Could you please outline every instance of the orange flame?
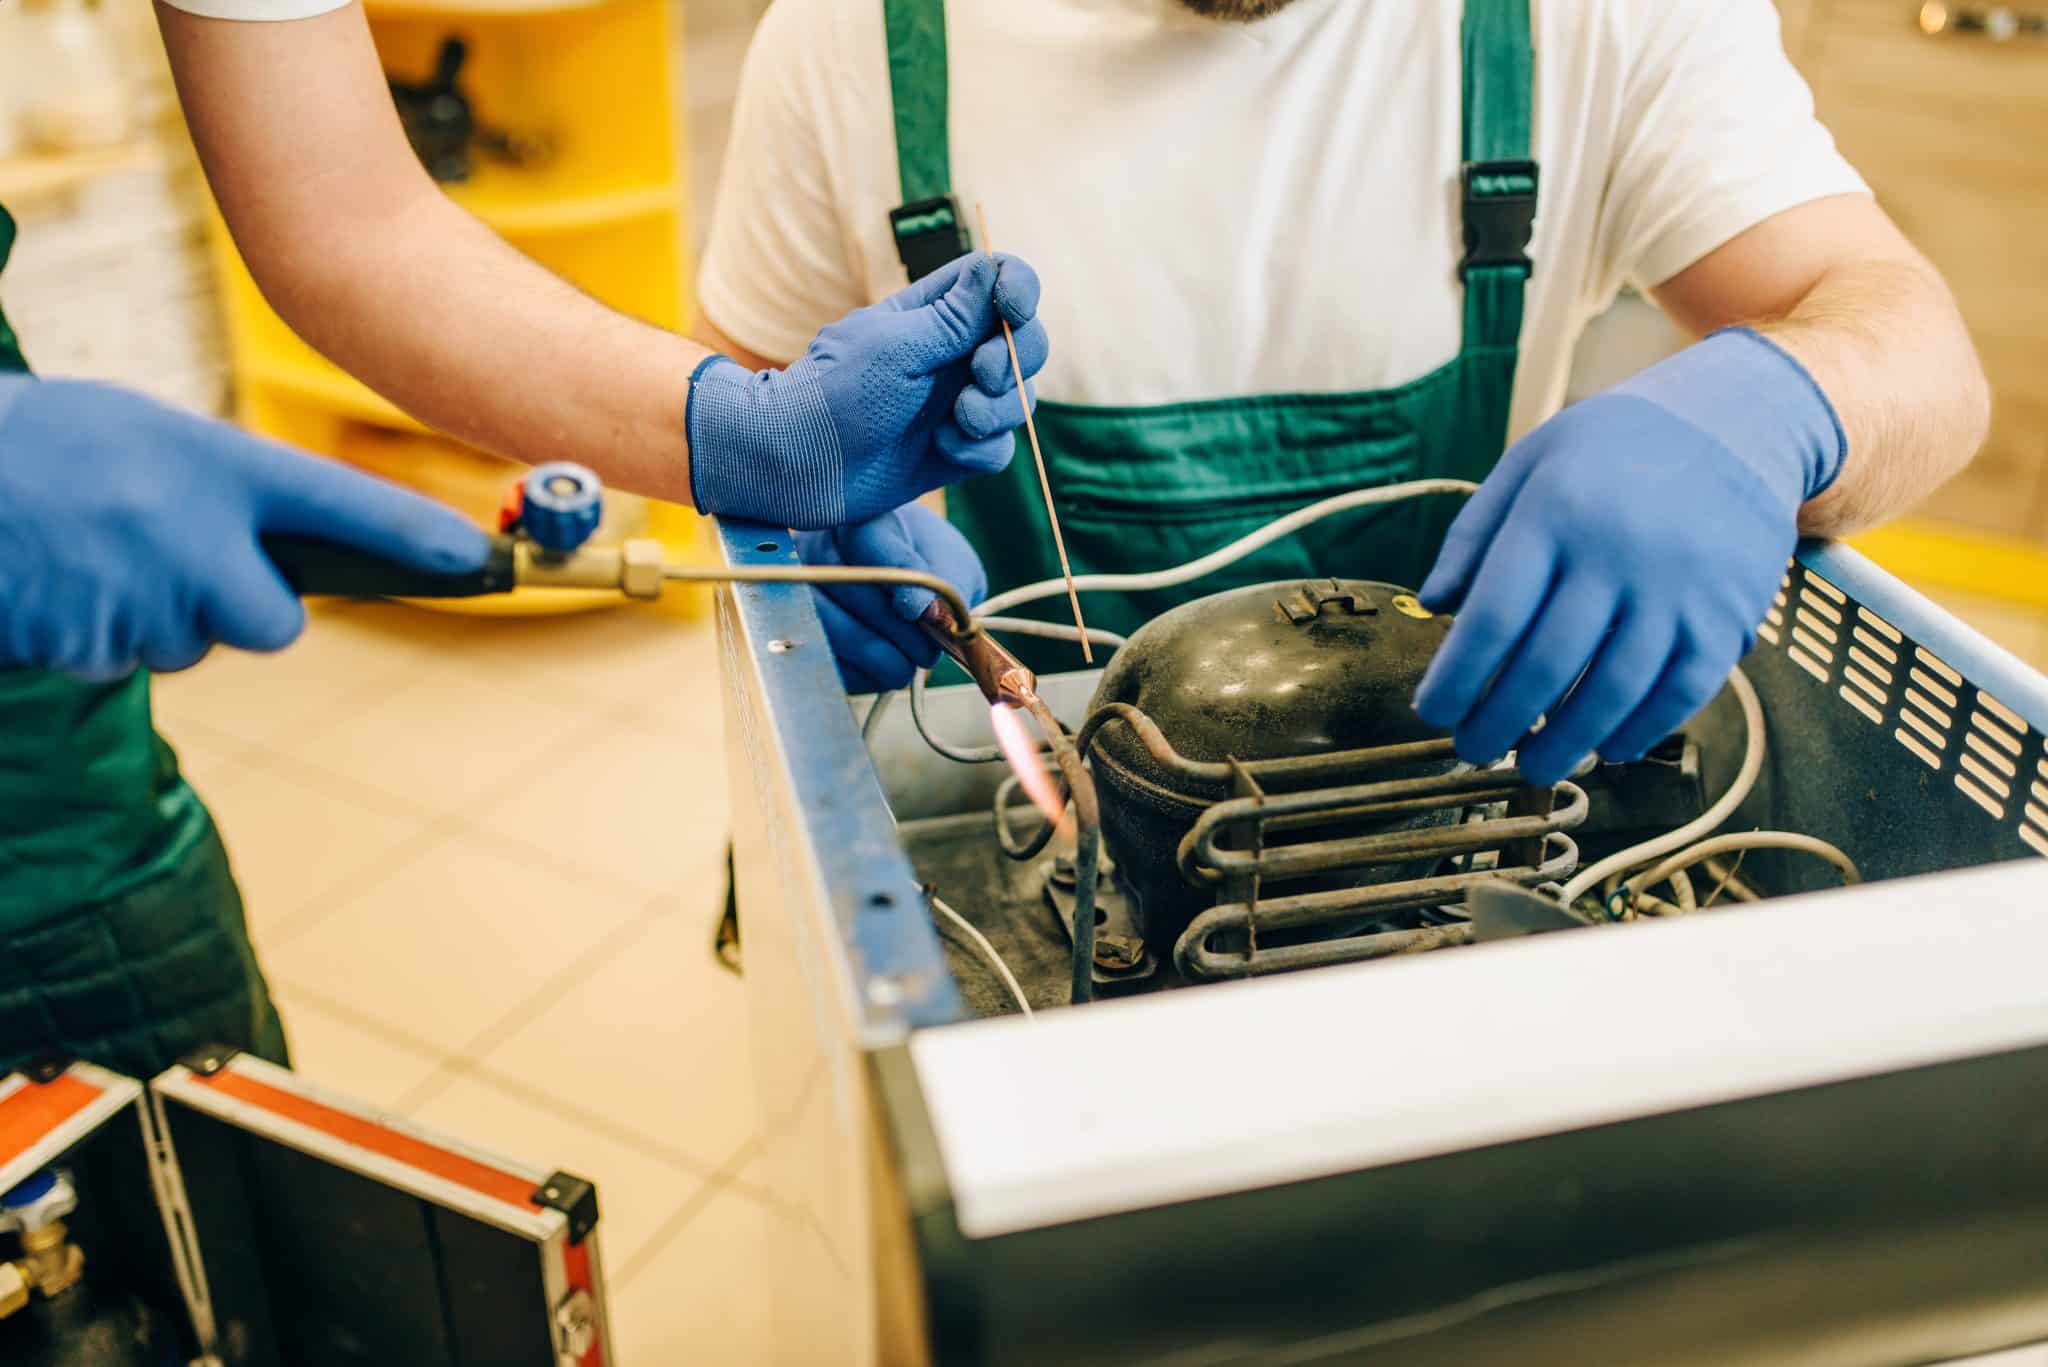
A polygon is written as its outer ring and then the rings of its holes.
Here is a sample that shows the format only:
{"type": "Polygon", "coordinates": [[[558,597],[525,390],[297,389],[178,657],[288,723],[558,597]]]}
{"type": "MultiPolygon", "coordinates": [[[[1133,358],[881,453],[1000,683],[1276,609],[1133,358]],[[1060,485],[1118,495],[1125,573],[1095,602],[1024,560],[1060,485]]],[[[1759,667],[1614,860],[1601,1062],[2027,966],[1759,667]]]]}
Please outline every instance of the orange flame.
{"type": "Polygon", "coordinates": [[[1038,747],[1025,726],[1017,709],[1010,704],[999,703],[992,705],[991,722],[999,746],[1025,792],[1048,820],[1057,824],[1064,819],[1065,805],[1055,780],[1042,761],[1038,747]]]}

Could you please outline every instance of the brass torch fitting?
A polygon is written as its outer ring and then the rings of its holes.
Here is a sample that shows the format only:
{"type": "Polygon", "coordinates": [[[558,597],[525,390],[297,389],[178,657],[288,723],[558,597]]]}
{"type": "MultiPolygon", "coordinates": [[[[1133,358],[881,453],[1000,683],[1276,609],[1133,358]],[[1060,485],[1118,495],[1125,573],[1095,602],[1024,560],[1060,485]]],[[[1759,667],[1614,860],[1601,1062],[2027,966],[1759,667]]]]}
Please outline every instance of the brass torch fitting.
{"type": "Polygon", "coordinates": [[[66,1227],[62,1221],[53,1221],[37,1230],[20,1232],[23,1255],[15,1260],[0,1263],[0,1320],[26,1309],[34,1293],[47,1300],[54,1299],[73,1287],[82,1279],[84,1260],[83,1250],[68,1242],[66,1227]]]}
{"type": "Polygon", "coordinates": [[[1036,696],[1036,675],[984,630],[965,630],[949,604],[942,598],[934,598],[917,623],[947,655],[965,670],[992,704],[1023,706],[1036,696]]]}
{"type": "Polygon", "coordinates": [[[26,1281],[46,1299],[52,1299],[69,1289],[81,1279],[84,1261],[83,1250],[68,1242],[66,1226],[62,1221],[55,1221],[38,1229],[20,1234],[24,1255],[17,1263],[26,1281]]]}

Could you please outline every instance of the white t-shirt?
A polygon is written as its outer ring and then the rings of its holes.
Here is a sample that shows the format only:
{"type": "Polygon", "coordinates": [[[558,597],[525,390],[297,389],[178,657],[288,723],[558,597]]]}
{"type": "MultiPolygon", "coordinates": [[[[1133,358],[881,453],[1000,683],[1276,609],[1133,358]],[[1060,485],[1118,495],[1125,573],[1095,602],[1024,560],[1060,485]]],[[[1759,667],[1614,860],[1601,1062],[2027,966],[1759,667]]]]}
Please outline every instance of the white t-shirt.
{"type": "Polygon", "coordinates": [[[267,21],[283,21],[313,17],[343,8],[354,0],[163,0],[170,7],[198,16],[230,20],[267,21]]]}
{"type": "MultiPolygon", "coordinates": [[[[1258,393],[1378,390],[1426,375],[1460,347],[1461,6],[1452,0],[1305,0],[1249,26],[1200,19],[1175,0],[954,0],[947,5],[953,186],[967,215],[982,201],[996,246],[1027,258],[1041,273],[1053,357],[1038,385],[1042,397],[1093,405],[1147,405],[1258,393]]],[[[1658,285],[1760,221],[1813,199],[1866,188],[1815,118],[1810,92],[1785,57],[1771,0],[1533,0],[1534,146],[1543,181],[1512,426],[1518,436],[1560,405],[1577,336],[1627,282],[1658,285]]],[[[900,198],[881,0],[775,0],[749,51],[698,293],[705,316],[743,347],[780,362],[796,358],[821,325],[904,285],[887,217],[900,198]]]]}

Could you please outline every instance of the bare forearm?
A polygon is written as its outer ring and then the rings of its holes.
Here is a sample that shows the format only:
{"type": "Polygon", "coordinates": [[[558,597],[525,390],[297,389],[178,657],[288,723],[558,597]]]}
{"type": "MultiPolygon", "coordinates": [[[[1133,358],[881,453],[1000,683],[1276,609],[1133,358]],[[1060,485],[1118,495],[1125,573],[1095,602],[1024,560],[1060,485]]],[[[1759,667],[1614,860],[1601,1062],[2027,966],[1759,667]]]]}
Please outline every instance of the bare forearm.
{"type": "Polygon", "coordinates": [[[407,243],[405,252],[359,251],[338,243],[321,259],[250,260],[252,268],[284,320],[319,350],[420,421],[478,446],[529,463],[566,458],[589,465],[615,486],[687,503],[689,484],[684,422],[690,372],[707,351],[684,338],[616,313],[590,299],[520,254],[437,192],[430,191],[394,214],[385,240],[407,243]]]}
{"type": "Polygon", "coordinates": [[[1798,358],[1831,401],[1846,433],[1848,458],[1836,483],[1801,509],[1800,529],[1809,535],[1836,536],[1873,525],[1906,510],[1964,467],[1982,443],[1989,423],[1990,394],[1983,370],[1949,290],[1932,267],[1918,261],[1874,260],[1832,268],[1788,316],[1757,328],[1798,358]]]}
{"type": "Polygon", "coordinates": [[[1984,437],[1989,413],[1988,386],[1954,299],[1941,277],[1867,194],[1826,197],[1778,215],[1741,235],[1653,291],[1661,307],[1698,335],[1744,323],[1764,333],[1799,360],[1831,401],[1847,436],[1847,460],[1835,483],[1801,509],[1800,528],[1810,535],[1841,535],[1903,512],[1968,463],[1984,437]]]}
{"type": "Polygon", "coordinates": [[[316,348],[421,421],[472,443],[523,461],[578,459],[620,487],[685,501],[690,490],[684,420],[689,376],[704,348],[600,305],[526,258],[438,192],[405,142],[360,8],[277,24],[213,21],[158,6],[159,18],[191,130],[223,214],[256,281],[282,318],[316,348]]]}

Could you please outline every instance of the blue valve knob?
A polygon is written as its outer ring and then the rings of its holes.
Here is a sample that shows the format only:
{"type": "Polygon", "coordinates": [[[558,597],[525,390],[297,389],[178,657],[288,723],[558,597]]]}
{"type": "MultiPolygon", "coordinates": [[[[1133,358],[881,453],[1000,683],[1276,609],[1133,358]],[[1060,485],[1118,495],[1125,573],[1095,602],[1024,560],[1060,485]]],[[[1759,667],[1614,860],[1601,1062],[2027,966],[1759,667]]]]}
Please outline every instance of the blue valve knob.
{"type": "Polygon", "coordinates": [[[52,1170],[45,1170],[30,1177],[0,1197],[0,1208],[20,1208],[32,1205],[48,1194],[56,1186],[56,1173],[52,1170]]]}
{"type": "Polygon", "coordinates": [[[523,485],[520,524],[535,543],[549,551],[568,552],[579,548],[596,531],[602,515],[602,486],[595,472],[571,462],[552,462],[535,467],[527,476],[523,485]]]}

